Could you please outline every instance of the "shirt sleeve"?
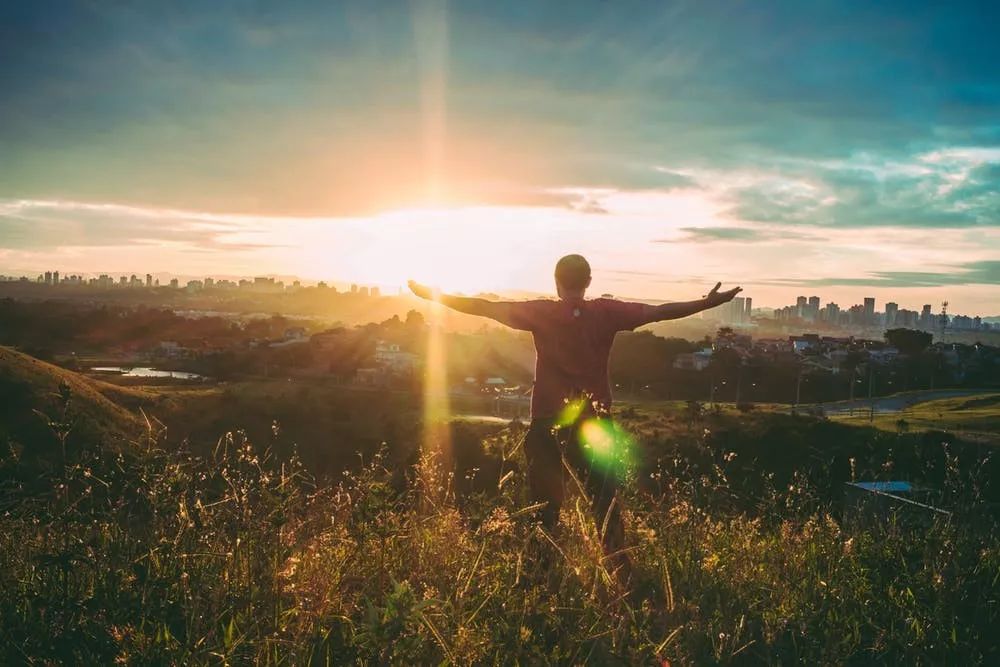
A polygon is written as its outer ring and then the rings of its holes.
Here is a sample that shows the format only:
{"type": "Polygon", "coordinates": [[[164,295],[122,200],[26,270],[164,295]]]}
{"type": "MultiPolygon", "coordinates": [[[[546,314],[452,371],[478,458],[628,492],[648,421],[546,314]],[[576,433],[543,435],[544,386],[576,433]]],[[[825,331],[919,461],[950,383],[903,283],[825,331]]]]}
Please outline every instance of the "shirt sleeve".
{"type": "Polygon", "coordinates": [[[643,303],[609,300],[606,303],[606,314],[608,322],[614,331],[629,331],[648,322],[649,305],[643,303]]]}
{"type": "Polygon", "coordinates": [[[503,319],[497,318],[502,323],[512,328],[527,331],[535,331],[542,316],[542,311],[546,302],[542,300],[533,300],[535,301],[511,302],[505,304],[507,307],[503,319]]]}

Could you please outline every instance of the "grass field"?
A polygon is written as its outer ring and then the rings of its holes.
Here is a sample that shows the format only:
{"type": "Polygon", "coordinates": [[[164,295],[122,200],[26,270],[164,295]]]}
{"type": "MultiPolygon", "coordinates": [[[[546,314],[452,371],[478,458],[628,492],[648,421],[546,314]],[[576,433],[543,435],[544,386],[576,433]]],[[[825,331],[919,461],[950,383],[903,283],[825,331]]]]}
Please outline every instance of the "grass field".
{"type": "Polygon", "coordinates": [[[842,422],[852,424],[871,424],[880,429],[891,431],[923,431],[934,430],[950,432],[966,439],[1000,445],[1000,393],[965,397],[948,398],[923,402],[892,413],[876,413],[870,422],[868,414],[859,412],[852,416],[843,414],[831,417],[842,422]]]}
{"type": "MultiPolygon", "coordinates": [[[[96,382],[11,354],[2,386],[32,408],[19,417],[33,428],[7,431],[0,455],[0,664],[452,664],[879,664],[998,664],[1000,648],[994,637],[1000,621],[1000,533],[990,510],[1000,497],[998,470],[981,446],[935,435],[787,414],[787,406],[756,406],[750,411],[673,402],[623,405],[619,413],[623,495],[633,576],[626,584],[609,571],[586,499],[572,489],[556,534],[541,530],[527,490],[521,423],[463,421],[423,442],[418,403],[411,395],[353,391],[333,385],[279,381],[199,387],[120,388],[96,382]],[[900,475],[936,492],[952,518],[851,517],[842,502],[844,481],[894,479],[900,475]],[[169,426],[157,443],[142,435],[111,448],[104,436],[137,426],[141,409],[169,426]],[[39,427],[67,447],[44,449],[39,427]]],[[[947,411],[985,429],[995,422],[996,396],[948,400],[947,411]]]]}

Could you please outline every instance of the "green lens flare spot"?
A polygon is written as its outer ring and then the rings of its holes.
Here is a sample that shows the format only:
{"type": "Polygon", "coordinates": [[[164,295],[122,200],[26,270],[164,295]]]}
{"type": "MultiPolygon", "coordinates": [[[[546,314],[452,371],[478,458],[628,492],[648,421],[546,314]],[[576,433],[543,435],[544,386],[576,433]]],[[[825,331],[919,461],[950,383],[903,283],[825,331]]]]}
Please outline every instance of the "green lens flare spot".
{"type": "Polygon", "coordinates": [[[580,426],[578,433],[579,442],[584,455],[593,466],[600,469],[620,476],[624,475],[631,463],[633,447],[631,437],[611,420],[602,418],[586,419],[580,426]]]}
{"type": "Polygon", "coordinates": [[[567,427],[575,424],[583,412],[586,406],[586,402],[583,398],[571,401],[567,401],[557,417],[555,423],[557,427],[567,427]]]}

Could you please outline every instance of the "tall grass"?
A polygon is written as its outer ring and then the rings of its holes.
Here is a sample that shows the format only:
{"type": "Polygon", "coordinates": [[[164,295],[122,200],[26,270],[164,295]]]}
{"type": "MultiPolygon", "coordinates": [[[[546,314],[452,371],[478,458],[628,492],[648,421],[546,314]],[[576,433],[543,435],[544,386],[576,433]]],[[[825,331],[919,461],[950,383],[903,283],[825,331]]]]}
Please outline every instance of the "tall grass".
{"type": "Polygon", "coordinates": [[[425,459],[412,471],[393,470],[382,455],[335,483],[319,485],[296,460],[275,461],[238,432],[227,434],[209,456],[155,449],[113,455],[98,448],[70,453],[47,472],[29,471],[14,455],[4,455],[0,472],[0,659],[5,664],[491,664],[828,663],[856,662],[977,664],[1000,661],[996,631],[1000,624],[1000,540],[991,524],[944,521],[921,525],[878,522],[849,527],[804,483],[769,491],[754,514],[717,501],[729,492],[725,457],[713,468],[690,475],[681,463],[653,472],[648,484],[628,486],[626,502],[634,569],[631,585],[624,589],[603,567],[600,544],[582,498],[566,505],[559,536],[542,533],[524,490],[518,443],[523,431],[512,426],[482,445],[502,454],[507,470],[496,480],[479,480],[485,492],[456,494],[457,483],[437,460],[425,459]]]}

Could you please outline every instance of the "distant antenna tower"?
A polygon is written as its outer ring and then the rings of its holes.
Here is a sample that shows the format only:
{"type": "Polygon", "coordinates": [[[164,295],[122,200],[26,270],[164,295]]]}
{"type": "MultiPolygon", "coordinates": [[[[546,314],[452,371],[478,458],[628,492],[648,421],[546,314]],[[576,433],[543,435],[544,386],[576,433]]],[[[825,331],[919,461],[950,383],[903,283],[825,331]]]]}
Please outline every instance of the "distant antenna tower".
{"type": "Polygon", "coordinates": [[[947,300],[942,302],[941,309],[940,319],[941,335],[941,342],[944,342],[946,328],[948,320],[947,313],[947,308],[949,304],[947,300]]]}

